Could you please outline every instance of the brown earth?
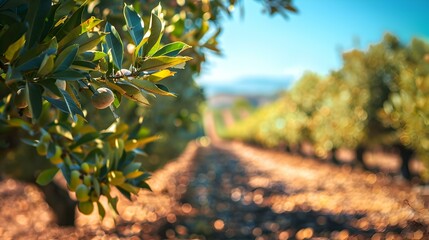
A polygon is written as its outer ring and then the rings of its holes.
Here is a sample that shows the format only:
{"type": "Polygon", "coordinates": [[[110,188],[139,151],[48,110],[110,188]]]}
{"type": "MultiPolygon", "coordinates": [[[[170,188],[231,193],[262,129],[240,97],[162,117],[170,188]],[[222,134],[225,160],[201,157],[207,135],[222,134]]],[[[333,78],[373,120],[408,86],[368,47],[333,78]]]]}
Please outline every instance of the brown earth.
{"type": "MultiPolygon", "coordinates": [[[[349,166],[339,166],[275,151],[260,149],[236,142],[223,142],[215,136],[209,126],[208,130],[213,140],[203,137],[191,143],[179,158],[153,174],[150,184],[154,192],[142,191],[130,201],[121,198],[118,207],[120,215],[115,217],[111,210],[102,222],[95,213],[89,216],[78,214],[75,228],[62,228],[55,225],[53,214],[43,200],[43,195],[35,186],[8,179],[0,182],[0,239],[184,239],[429,239],[429,210],[424,198],[428,196],[426,188],[414,186],[398,178],[393,178],[383,173],[374,173],[353,169],[349,166]]],[[[214,122],[207,120],[207,126],[214,122]]]]}

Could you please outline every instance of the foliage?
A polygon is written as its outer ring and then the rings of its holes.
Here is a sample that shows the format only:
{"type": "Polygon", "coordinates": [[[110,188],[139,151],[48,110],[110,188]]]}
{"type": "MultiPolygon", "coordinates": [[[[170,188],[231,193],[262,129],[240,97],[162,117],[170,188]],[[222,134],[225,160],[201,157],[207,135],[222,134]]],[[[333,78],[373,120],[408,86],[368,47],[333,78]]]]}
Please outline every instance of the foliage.
{"type": "MultiPolygon", "coordinates": [[[[231,16],[236,6],[240,7],[240,11],[244,13],[244,1],[228,0],[204,1],[181,1],[171,0],[162,2],[165,11],[163,12],[166,25],[161,42],[181,41],[193,46],[185,52],[194,59],[187,64],[186,69],[169,78],[167,86],[173,92],[177,93],[178,97],[158,99],[151,103],[151,108],[143,108],[136,106],[129,110],[141,113],[145,118],[145,126],[150,132],[159,134],[163,136],[160,140],[149,144],[145,150],[149,155],[145,160],[143,164],[149,168],[154,169],[162,166],[164,162],[177,156],[189,140],[202,134],[201,106],[204,100],[203,92],[195,83],[194,78],[201,70],[201,65],[206,61],[208,53],[221,54],[221,49],[218,43],[218,39],[222,29],[221,19],[225,16],[231,16]],[[167,146],[170,151],[164,151],[167,146]]],[[[119,7],[123,1],[110,1],[102,0],[97,2],[93,2],[94,10],[100,17],[109,19],[113,24],[119,26],[125,24],[120,16],[121,12],[119,7]]],[[[275,1],[260,1],[265,11],[274,14],[278,13],[287,16],[286,12],[297,12],[290,0],[275,1]]],[[[156,7],[157,1],[147,1],[143,4],[139,1],[126,1],[133,4],[135,8],[145,16],[149,15],[152,8],[156,7]]],[[[131,41],[127,45],[130,49],[135,48],[131,41]]],[[[124,58],[128,60],[128,53],[125,53],[124,58]]],[[[121,36],[121,28],[117,28],[121,36]]],[[[148,18],[142,18],[147,22],[148,18]]]]}
{"type": "Polygon", "coordinates": [[[99,132],[86,118],[93,114],[81,99],[98,97],[98,102],[105,102],[115,116],[115,108],[120,107],[123,97],[148,106],[147,96],[155,94],[170,96],[175,96],[160,81],[173,74],[170,68],[180,68],[192,58],[177,55],[190,46],[180,42],[175,42],[161,46],[160,41],[164,26],[160,7],[154,9],[151,15],[151,22],[157,22],[144,30],[144,23],[132,6],[124,5],[123,17],[126,19],[127,33],[131,35],[136,47],[132,53],[133,57],[128,70],[123,68],[123,47],[122,40],[114,26],[95,17],[83,18],[83,13],[87,7],[85,4],[75,7],[74,1],[54,2],[41,0],[28,2],[10,1],[2,6],[2,34],[16,40],[11,42],[2,42],[2,74],[1,128],[3,133],[18,127],[26,133],[25,143],[35,147],[39,155],[46,156],[55,167],[41,172],[36,182],[44,185],[51,181],[57,171],[61,170],[70,190],[75,192],[81,206],[88,206],[97,203],[100,215],[104,216],[104,210],[98,201],[100,196],[107,197],[112,208],[116,209],[117,198],[110,197],[110,187],[115,186],[127,197],[138,192],[139,188],[149,188],[146,182],[149,175],[134,158],[141,153],[140,148],[157,137],[147,137],[139,131],[142,121],[135,125],[129,125],[119,120],[113,122],[110,127],[99,132]],[[97,89],[110,89],[107,95],[101,95],[97,89]],[[25,29],[24,31],[12,31],[14,27],[25,29]],[[109,97],[115,97],[111,106],[109,97]]]}
{"type": "MultiPolygon", "coordinates": [[[[50,159],[51,167],[39,174],[36,181],[41,184],[48,184],[59,170],[67,182],[70,191],[75,191],[79,204],[79,210],[86,214],[92,212],[94,203],[98,205],[99,214],[103,216],[105,211],[98,202],[101,195],[107,197],[111,206],[116,209],[117,198],[110,197],[110,187],[116,187],[128,198],[142,188],[149,188],[145,181],[150,176],[136,157],[146,154],[141,149],[149,143],[159,139],[158,133],[165,135],[172,132],[180,138],[198,122],[198,105],[203,99],[201,90],[193,83],[193,75],[199,71],[205,59],[205,49],[220,53],[216,40],[221,30],[218,20],[221,13],[230,14],[237,1],[164,1],[164,10],[152,0],[144,4],[139,1],[128,1],[125,5],[120,1],[37,0],[33,1],[7,0],[0,3],[0,118],[1,152],[7,155],[6,161],[21,162],[27,173],[46,167],[47,161],[43,162],[43,158],[50,159]],[[190,63],[180,80],[172,82],[177,86],[171,90],[159,81],[174,75],[173,68],[184,68],[186,62],[190,63]],[[156,95],[170,96],[177,100],[165,104],[164,100],[156,100],[154,110],[142,110],[141,106],[146,106],[154,103],[150,98],[156,95]],[[34,147],[39,155],[27,162],[29,147],[34,147]],[[168,127],[179,120],[184,127],[179,131],[168,127]],[[148,129],[143,122],[143,116],[154,124],[148,129]],[[186,49],[189,56],[179,56],[186,49]]],[[[297,11],[289,0],[275,1],[261,1],[271,14],[297,11]]],[[[24,173],[16,166],[11,170],[18,174],[24,173]]]]}
{"type": "Polygon", "coordinates": [[[342,147],[353,149],[360,147],[383,146],[393,147],[402,146],[417,152],[420,160],[429,163],[427,156],[429,145],[427,130],[429,125],[428,118],[429,110],[428,106],[429,96],[427,85],[429,74],[429,45],[422,40],[414,39],[409,46],[402,45],[397,38],[388,33],[380,43],[370,46],[366,52],[355,50],[343,54],[344,65],[340,70],[331,72],[328,77],[322,78],[314,74],[306,73],[294,86],[275,102],[260,109],[250,118],[238,124],[230,130],[230,136],[244,140],[257,142],[263,145],[271,147],[283,145],[294,145],[308,140],[314,145],[317,156],[326,157],[329,152],[342,147]]]}

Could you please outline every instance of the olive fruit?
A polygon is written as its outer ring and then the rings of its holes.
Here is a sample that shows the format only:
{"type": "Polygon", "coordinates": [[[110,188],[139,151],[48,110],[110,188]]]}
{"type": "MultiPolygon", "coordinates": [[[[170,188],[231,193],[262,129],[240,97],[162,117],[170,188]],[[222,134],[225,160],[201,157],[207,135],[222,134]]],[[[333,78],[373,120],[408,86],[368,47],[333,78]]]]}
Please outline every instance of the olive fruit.
{"type": "Polygon", "coordinates": [[[131,74],[132,74],[130,70],[126,69],[122,69],[116,72],[116,77],[127,76],[131,76],[131,74]]]}
{"type": "Polygon", "coordinates": [[[66,81],[64,80],[56,80],[55,84],[56,84],[59,89],[66,90],[66,81]]]}
{"type": "Polygon", "coordinates": [[[86,215],[88,215],[92,213],[94,209],[93,203],[88,201],[83,201],[85,202],[79,202],[78,204],[78,208],[80,212],[86,215]]]}
{"type": "Polygon", "coordinates": [[[85,175],[83,181],[83,182],[86,186],[91,187],[92,183],[92,179],[91,175],[85,175]]]}
{"type": "Polygon", "coordinates": [[[25,94],[25,88],[21,88],[16,92],[15,96],[14,101],[15,106],[20,109],[22,108],[26,108],[28,105],[28,103],[25,94]]]}
{"type": "Polygon", "coordinates": [[[42,156],[43,156],[47,155],[48,151],[48,147],[46,143],[42,142],[38,142],[40,143],[37,143],[36,148],[38,154],[42,156]]]}
{"type": "Polygon", "coordinates": [[[48,132],[44,132],[41,136],[40,138],[40,142],[47,143],[52,140],[51,136],[48,132]]]}
{"type": "Polygon", "coordinates": [[[81,175],[79,171],[75,170],[74,169],[71,173],[70,182],[69,186],[70,190],[75,191],[78,185],[79,186],[82,182],[82,180],[80,178],[81,175]]]}
{"type": "Polygon", "coordinates": [[[90,165],[87,163],[85,162],[81,164],[81,168],[83,172],[88,173],[90,173],[91,167],[90,169],[90,165]]]}
{"type": "Polygon", "coordinates": [[[90,199],[89,195],[90,189],[84,184],[79,184],[76,188],[76,192],[75,190],[77,200],[81,202],[84,202],[89,200],[90,199]]]}
{"type": "Polygon", "coordinates": [[[108,107],[113,103],[114,99],[114,95],[112,91],[109,88],[103,87],[99,88],[98,88],[96,93],[92,96],[91,101],[95,108],[100,109],[104,109],[108,107]]]}

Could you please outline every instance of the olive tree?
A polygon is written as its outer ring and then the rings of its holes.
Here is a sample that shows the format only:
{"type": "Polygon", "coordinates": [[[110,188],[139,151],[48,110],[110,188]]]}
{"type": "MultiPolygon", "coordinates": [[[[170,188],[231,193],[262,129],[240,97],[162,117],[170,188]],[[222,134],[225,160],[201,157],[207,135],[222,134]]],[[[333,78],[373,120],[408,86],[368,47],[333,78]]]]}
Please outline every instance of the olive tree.
{"type": "MultiPolygon", "coordinates": [[[[118,198],[112,196],[110,191],[113,186],[128,198],[143,188],[151,188],[145,183],[150,175],[135,158],[145,154],[142,150],[145,145],[157,139],[156,133],[148,133],[143,120],[143,113],[132,104],[147,106],[156,102],[155,94],[173,98],[178,96],[160,81],[174,76],[176,69],[184,69],[186,62],[192,71],[187,71],[188,77],[193,78],[194,73],[198,73],[207,49],[219,52],[216,40],[220,30],[217,20],[221,12],[230,13],[237,1],[165,1],[165,10],[153,0],[143,4],[139,1],[90,1],[68,0],[5,0],[0,2],[0,152],[6,156],[0,164],[13,167],[9,168],[14,174],[30,173],[29,181],[36,172],[35,180],[46,189],[48,201],[57,213],[59,224],[65,225],[74,224],[74,202],[67,200],[68,196],[63,194],[61,200],[49,199],[59,188],[48,190],[52,180],[57,174],[65,179],[68,189],[76,195],[79,211],[90,214],[96,204],[101,218],[106,213],[99,201],[100,197],[105,197],[115,212],[118,198]],[[217,29],[209,38],[208,31],[212,25],[217,29]],[[59,204],[71,205],[55,209],[59,204]],[[187,56],[180,55],[187,49],[187,56]]],[[[277,12],[296,11],[289,0],[275,1],[267,0],[261,2],[272,15],[277,12]]]]}
{"type": "Polygon", "coordinates": [[[111,186],[117,187],[121,193],[128,197],[132,194],[136,194],[140,188],[149,188],[146,181],[150,175],[134,159],[140,152],[139,147],[156,138],[142,137],[139,131],[141,121],[134,126],[126,124],[118,118],[107,128],[101,131],[87,120],[89,115],[96,114],[88,105],[98,110],[107,109],[116,117],[116,109],[120,107],[123,97],[144,105],[150,104],[147,97],[154,94],[169,96],[175,96],[160,81],[173,74],[172,69],[182,67],[192,58],[178,55],[189,46],[182,42],[177,42],[161,45],[160,42],[164,29],[161,6],[153,9],[148,27],[144,28],[144,21],[131,5],[124,5],[123,12],[127,31],[136,47],[132,54],[132,59],[127,69],[123,68],[124,45],[115,27],[109,23],[95,17],[84,18],[85,4],[79,6],[73,1],[6,1],[1,8],[2,20],[2,39],[8,39],[1,43],[1,78],[2,83],[1,114],[1,128],[3,133],[18,128],[25,133],[21,140],[35,148],[38,154],[47,158],[54,166],[40,173],[37,178],[37,182],[42,185],[48,184],[59,170],[65,179],[69,190],[75,193],[81,213],[90,214],[96,204],[101,217],[105,211],[99,201],[100,196],[106,196],[112,208],[116,209],[117,198],[110,195],[111,186]]]}

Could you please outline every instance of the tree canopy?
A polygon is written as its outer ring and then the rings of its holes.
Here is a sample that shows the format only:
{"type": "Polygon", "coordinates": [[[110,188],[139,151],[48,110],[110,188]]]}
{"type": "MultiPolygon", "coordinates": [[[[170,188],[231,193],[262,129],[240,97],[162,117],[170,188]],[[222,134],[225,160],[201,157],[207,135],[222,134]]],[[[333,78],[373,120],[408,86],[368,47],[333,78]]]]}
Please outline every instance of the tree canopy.
{"type": "MultiPolygon", "coordinates": [[[[79,210],[86,214],[91,213],[96,203],[100,215],[104,217],[105,211],[99,201],[101,196],[106,197],[111,207],[115,210],[118,199],[110,194],[111,187],[116,187],[125,196],[129,198],[141,188],[150,188],[146,182],[150,175],[136,158],[145,154],[143,147],[159,138],[155,127],[149,131],[143,120],[145,116],[154,123],[163,123],[162,128],[173,124],[173,119],[182,119],[182,125],[189,127],[187,123],[197,112],[197,104],[192,103],[193,98],[197,103],[202,101],[202,94],[193,81],[193,75],[199,72],[207,50],[218,52],[217,40],[220,30],[219,18],[222,13],[230,14],[236,4],[243,4],[242,1],[165,1],[162,6],[154,1],[142,2],[136,1],[92,1],[65,0],[5,0],[0,2],[0,117],[1,151],[7,156],[3,163],[14,162],[25,162],[29,172],[38,172],[36,181],[42,185],[47,185],[59,171],[66,181],[69,190],[76,193],[79,210]],[[154,111],[141,110],[141,106],[152,105],[157,102],[156,95],[185,100],[181,104],[190,105],[191,111],[185,111],[189,106],[180,107],[178,111],[166,114],[172,110],[161,105],[154,111]],[[169,89],[162,81],[184,68],[187,63],[188,68],[177,76],[186,79],[184,86],[175,88],[176,93],[169,89]],[[39,159],[50,159],[42,163],[39,159]]],[[[279,13],[286,16],[286,12],[296,12],[290,0],[276,1],[260,1],[270,14],[279,13]]],[[[22,169],[13,167],[12,172],[22,173],[22,169]]],[[[183,81],[176,76],[175,82],[183,81]]]]}

